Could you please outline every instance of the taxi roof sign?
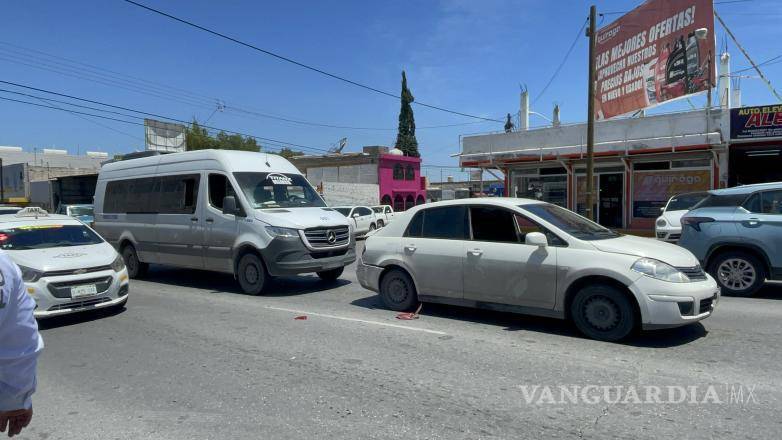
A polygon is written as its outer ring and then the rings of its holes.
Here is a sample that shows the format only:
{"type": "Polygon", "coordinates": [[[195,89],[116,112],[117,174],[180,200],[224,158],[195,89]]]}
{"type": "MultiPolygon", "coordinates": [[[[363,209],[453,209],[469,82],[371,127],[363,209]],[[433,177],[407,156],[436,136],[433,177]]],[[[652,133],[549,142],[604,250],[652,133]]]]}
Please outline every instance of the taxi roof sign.
{"type": "Polygon", "coordinates": [[[39,217],[48,217],[48,212],[40,207],[27,207],[22,209],[18,212],[16,214],[17,217],[33,217],[37,219],[39,217]]]}

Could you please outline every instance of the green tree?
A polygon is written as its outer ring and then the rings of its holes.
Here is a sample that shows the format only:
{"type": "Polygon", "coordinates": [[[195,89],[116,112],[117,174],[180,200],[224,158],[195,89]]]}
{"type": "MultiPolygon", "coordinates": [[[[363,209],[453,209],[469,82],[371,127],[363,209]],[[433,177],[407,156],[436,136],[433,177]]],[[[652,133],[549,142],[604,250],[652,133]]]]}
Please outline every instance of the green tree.
{"type": "Polygon", "coordinates": [[[219,149],[249,151],[260,151],[260,147],[254,138],[250,137],[245,137],[238,134],[231,134],[221,131],[215,136],[211,136],[206,128],[202,126],[194,119],[190,127],[186,127],[185,133],[186,137],[186,146],[188,151],[208,149],[219,149]]]}
{"type": "Polygon", "coordinates": [[[295,156],[301,156],[305,154],[304,152],[296,150],[293,150],[287,147],[283,147],[277,154],[287,159],[288,159],[295,156]]]}
{"type": "Polygon", "coordinates": [[[415,125],[414,116],[411,104],[414,100],[414,97],[407,86],[407,83],[405,71],[402,71],[402,78],[401,105],[399,116],[398,132],[395,147],[403,152],[405,156],[420,157],[417,140],[415,134],[415,125]]]}

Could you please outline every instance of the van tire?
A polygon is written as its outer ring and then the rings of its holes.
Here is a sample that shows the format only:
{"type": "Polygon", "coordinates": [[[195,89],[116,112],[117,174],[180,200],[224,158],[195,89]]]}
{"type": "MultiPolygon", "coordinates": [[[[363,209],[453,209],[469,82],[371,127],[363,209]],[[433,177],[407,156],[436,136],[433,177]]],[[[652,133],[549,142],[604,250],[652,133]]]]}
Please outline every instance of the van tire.
{"type": "Polygon", "coordinates": [[[323,271],[317,272],[318,277],[325,281],[334,281],[338,279],[342,274],[344,270],[344,267],[340,267],[340,268],[323,271]]]}
{"type": "Polygon", "coordinates": [[[723,294],[731,296],[746,297],[750,297],[757,293],[764,284],[766,279],[766,269],[763,262],[750,253],[741,251],[727,251],[719,254],[712,258],[709,266],[708,271],[712,276],[720,287],[723,294]],[[728,278],[732,269],[739,271],[745,276],[739,281],[728,278]]]}
{"type": "Polygon", "coordinates": [[[391,269],[381,277],[379,293],[382,301],[389,309],[396,311],[412,311],[418,303],[417,291],[411,277],[404,271],[400,269],[391,269]]]}
{"type": "Polygon", "coordinates": [[[246,294],[253,295],[261,295],[269,277],[261,260],[257,255],[250,253],[242,256],[237,267],[237,279],[242,289],[246,294]]]}
{"type": "Polygon", "coordinates": [[[612,342],[621,340],[627,337],[637,328],[637,318],[633,305],[624,293],[615,287],[607,284],[596,284],[585,287],[578,292],[572,302],[570,309],[571,319],[582,334],[593,339],[612,342]]]}
{"type": "Polygon", "coordinates": [[[122,248],[121,253],[126,266],[129,278],[136,279],[144,276],[147,272],[149,265],[139,260],[135,247],[131,244],[127,244],[122,248]]]}

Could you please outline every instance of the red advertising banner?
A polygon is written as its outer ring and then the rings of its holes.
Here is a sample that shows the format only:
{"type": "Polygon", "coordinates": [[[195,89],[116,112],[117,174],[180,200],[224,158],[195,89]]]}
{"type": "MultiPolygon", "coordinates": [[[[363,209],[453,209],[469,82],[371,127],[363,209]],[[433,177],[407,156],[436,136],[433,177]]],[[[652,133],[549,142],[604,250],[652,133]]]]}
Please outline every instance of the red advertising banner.
{"type": "Polygon", "coordinates": [[[599,30],[596,37],[596,68],[595,119],[606,119],[647,108],[667,101],[703,91],[714,84],[714,62],[709,63],[709,53],[714,54],[714,25],[712,0],[648,0],[611,24],[599,30]],[[699,39],[696,30],[707,29],[704,39],[699,39]]]}

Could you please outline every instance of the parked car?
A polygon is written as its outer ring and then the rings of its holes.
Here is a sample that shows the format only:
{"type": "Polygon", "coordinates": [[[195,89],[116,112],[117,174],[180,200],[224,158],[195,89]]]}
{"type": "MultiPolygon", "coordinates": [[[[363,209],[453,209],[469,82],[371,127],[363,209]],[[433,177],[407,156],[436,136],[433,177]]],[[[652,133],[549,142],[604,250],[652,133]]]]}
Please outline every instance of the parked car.
{"type": "Polygon", "coordinates": [[[782,182],[741,186],[732,188],[710,191],[710,195],[697,205],[682,218],[683,231],[679,244],[693,253],[716,280],[726,294],[741,296],[751,296],[761,288],[766,280],[782,280],[782,182]]]}
{"type": "Polygon", "coordinates": [[[377,229],[378,227],[378,219],[375,213],[371,208],[364,206],[340,206],[336,207],[333,207],[333,209],[348,218],[352,220],[355,233],[358,236],[364,235],[377,229]]]}
{"type": "Polygon", "coordinates": [[[344,267],[355,261],[355,243],[350,222],[326,204],[295,166],[281,156],[245,151],[202,150],[188,152],[142,157],[105,164],[100,170],[95,197],[95,228],[124,256],[131,278],[143,275],[150,262],[186,268],[205,269],[233,274],[247,294],[260,295],[272,276],[315,272],[324,280],[334,280],[342,274],[344,267]]]}
{"type": "Polygon", "coordinates": [[[121,308],[127,303],[129,292],[128,274],[122,257],[96,233],[80,221],[68,216],[50,215],[40,208],[31,207],[22,210],[15,214],[0,215],[0,246],[20,268],[27,292],[37,301],[34,315],[38,318],[43,318],[102,308],[121,308]]]}
{"type": "Polygon", "coordinates": [[[94,220],[94,209],[92,204],[63,204],[58,207],[57,214],[65,215],[76,218],[86,224],[91,225],[94,220]]]}
{"type": "Polygon", "coordinates": [[[379,205],[371,208],[375,213],[377,217],[377,227],[380,228],[384,226],[389,224],[393,219],[395,215],[393,208],[389,205],[379,205]]]}
{"type": "Polygon", "coordinates": [[[666,204],[661,210],[662,212],[661,216],[656,219],[655,226],[656,237],[661,240],[674,243],[678,241],[681,236],[681,227],[680,218],[684,215],[694,206],[709,194],[706,192],[696,192],[676,195],[670,198],[666,204]]]}
{"type": "Polygon", "coordinates": [[[22,207],[9,205],[0,205],[0,215],[7,214],[14,214],[18,212],[22,209],[22,207]]]}
{"type": "Polygon", "coordinates": [[[362,286],[376,292],[389,308],[400,311],[413,309],[419,302],[433,302],[530,314],[572,320],[581,332],[592,338],[613,341],[626,337],[637,328],[652,329],[681,326],[699,321],[711,315],[720,293],[715,281],[701,269],[696,258],[683,248],[653,239],[619,234],[559,206],[528,199],[487,198],[444,201],[415,207],[398,216],[394,223],[369,236],[357,267],[357,277],[362,286]]]}

